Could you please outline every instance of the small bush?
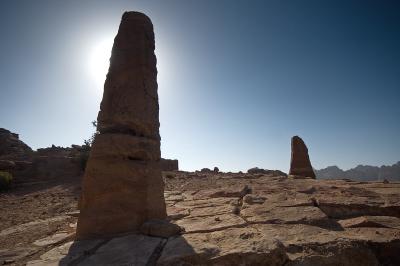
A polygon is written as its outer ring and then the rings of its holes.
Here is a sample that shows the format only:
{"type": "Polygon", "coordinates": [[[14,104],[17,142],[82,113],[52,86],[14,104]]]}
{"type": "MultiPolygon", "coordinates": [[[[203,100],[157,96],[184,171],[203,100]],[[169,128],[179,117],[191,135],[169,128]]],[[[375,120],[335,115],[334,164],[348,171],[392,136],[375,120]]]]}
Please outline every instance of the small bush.
{"type": "Polygon", "coordinates": [[[85,170],[86,166],[89,156],[91,148],[95,138],[99,133],[99,132],[97,129],[97,121],[92,121],[91,123],[96,130],[95,131],[89,139],[85,140],[84,139],[84,144],[82,145],[82,149],[80,154],[79,159],[80,166],[83,171],[85,170]]]}
{"type": "Polygon", "coordinates": [[[90,151],[86,150],[82,151],[81,152],[79,158],[79,162],[81,170],[84,171],[85,171],[86,166],[89,156],[90,151]]]}
{"type": "Polygon", "coordinates": [[[1,171],[0,172],[0,191],[8,190],[9,189],[13,178],[11,174],[7,172],[1,171]]]}

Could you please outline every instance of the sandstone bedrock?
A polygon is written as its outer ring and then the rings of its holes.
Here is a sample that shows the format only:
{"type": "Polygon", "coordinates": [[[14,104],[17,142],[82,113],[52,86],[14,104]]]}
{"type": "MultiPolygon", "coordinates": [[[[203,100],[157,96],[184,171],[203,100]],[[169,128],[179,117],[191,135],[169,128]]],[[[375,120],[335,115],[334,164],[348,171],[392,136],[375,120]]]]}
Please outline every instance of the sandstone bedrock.
{"type": "MultiPolygon", "coordinates": [[[[72,242],[67,239],[60,243],[47,246],[46,250],[40,251],[27,240],[26,248],[32,248],[38,255],[30,256],[15,260],[30,260],[29,265],[187,265],[303,265],[341,265],[345,266],[386,265],[400,265],[400,183],[366,182],[357,182],[345,180],[332,180],[294,179],[272,173],[265,174],[178,172],[166,180],[165,197],[169,223],[154,221],[145,224],[140,232],[106,239],[85,240],[72,242]],[[176,236],[176,230],[182,231],[176,236]]],[[[24,232],[24,238],[33,233],[33,228],[50,228],[42,223],[21,225],[3,230],[0,234],[4,238],[19,237],[18,232],[24,232]]],[[[42,240],[46,235],[32,236],[31,243],[45,244],[65,236],[56,229],[52,236],[42,240]]],[[[59,221],[47,221],[52,224],[64,222],[67,226],[71,221],[61,217],[59,221]]],[[[13,252],[22,256],[27,256],[22,252],[14,248],[13,252]]]]}

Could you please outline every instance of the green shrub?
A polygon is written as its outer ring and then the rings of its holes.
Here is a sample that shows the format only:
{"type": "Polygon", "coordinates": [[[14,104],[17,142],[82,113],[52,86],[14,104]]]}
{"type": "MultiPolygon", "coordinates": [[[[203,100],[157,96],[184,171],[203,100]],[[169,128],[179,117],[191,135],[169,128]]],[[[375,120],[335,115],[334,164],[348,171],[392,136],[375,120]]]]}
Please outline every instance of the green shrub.
{"type": "Polygon", "coordinates": [[[3,191],[9,189],[10,186],[13,178],[11,174],[7,172],[1,171],[0,172],[0,191],[3,191]]]}
{"type": "Polygon", "coordinates": [[[91,123],[96,130],[95,131],[89,139],[85,140],[84,139],[84,144],[82,145],[82,149],[79,158],[80,166],[83,171],[85,170],[86,166],[89,156],[91,148],[95,138],[99,133],[99,132],[97,129],[97,121],[92,121],[91,123]]]}
{"type": "Polygon", "coordinates": [[[90,150],[90,146],[89,149],[85,149],[81,151],[79,158],[79,162],[81,169],[82,170],[84,171],[86,167],[87,162],[89,157],[90,150]]]}

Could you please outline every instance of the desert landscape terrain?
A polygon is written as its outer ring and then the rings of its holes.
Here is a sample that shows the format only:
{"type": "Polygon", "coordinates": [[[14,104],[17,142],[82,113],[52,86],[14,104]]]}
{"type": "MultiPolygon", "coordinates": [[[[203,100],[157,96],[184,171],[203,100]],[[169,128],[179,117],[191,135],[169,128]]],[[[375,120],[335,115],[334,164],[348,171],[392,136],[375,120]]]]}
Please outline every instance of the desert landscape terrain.
{"type": "Polygon", "coordinates": [[[358,182],[347,180],[329,180],[293,179],[280,175],[257,173],[228,173],[171,171],[163,173],[165,184],[165,198],[167,205],[168,220],[185,229],[180,235],[166,238],[141,235],[130,235],[98,241],[89,241],[71,250],[75,232],[78,213],[78,200],[80,193],[80,176],[50,181],[38,181],[34,183],[21,183],[13,190],[0,196],[1,210],[0,257],[3,264],[18,265],[56,265],[61,261],[60,265],[399,265],[400,259],[398,251],[400,247],[400,183],[358,182]]]}
{"type": "Polygon", "coordinates": [[[55,146],[33,150],[19,138],[19,134],[0,128],[0,175],[2,184],[0,196],[0,265],[48,266],[53,265],[171,265],[304,265],[394,265],[400,265],[400,182],[385,179],[376,181],[356,181],[348,179],[316,179],[306,144],[299,136],[292,136],[291,144],[290,170],[287,174],[279,170],[252,168],[245,172],[222,172],[215,165],[192,172],[179,170],[178,160],[161,159],[158,91],[154,33],[152,21],[143,13],[131,11],[123,14],[113,46],[95,133],[90,142],[65,148],[55,146]]]}

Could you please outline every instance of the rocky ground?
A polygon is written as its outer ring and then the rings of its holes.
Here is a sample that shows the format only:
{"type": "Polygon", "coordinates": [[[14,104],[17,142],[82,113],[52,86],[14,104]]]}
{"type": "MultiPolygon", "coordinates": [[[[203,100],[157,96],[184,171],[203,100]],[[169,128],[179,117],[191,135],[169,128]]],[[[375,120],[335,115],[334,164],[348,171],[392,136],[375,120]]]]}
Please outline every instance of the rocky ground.
{"type": "Polygon", "coordinates": [[[298,179],[262,174],[165,172],[165,196],[170,221],[182,227],[184,231],[181,235],[165,238],[136,234],[130,234],[114,238],[89,241],[73,241],[77,217],[77,201],[80,191],[80,177],[19,185],[9,192],[0,194],[0,263],[12,265],[204,265],[400,265],[400,183],[356,182],[345,180],[324,180],[298,179]]]}
{"type": "Polygon", "coordinates": [[[38,254],[45,252],[52,246],[45,242],[37,241],[56,234],[68,235],[71,240],[74,232],[74,223],[76,223],[76,217],[71,216],[73,212],[77,210],[77,202],[80,191],[80,177],[72,177],[50,181],[22,182],[14,186],[10,191],[6,192],[0,193],[0,264],[24,265],[26,261],[38,254]]]}

